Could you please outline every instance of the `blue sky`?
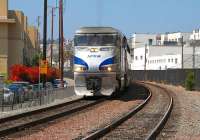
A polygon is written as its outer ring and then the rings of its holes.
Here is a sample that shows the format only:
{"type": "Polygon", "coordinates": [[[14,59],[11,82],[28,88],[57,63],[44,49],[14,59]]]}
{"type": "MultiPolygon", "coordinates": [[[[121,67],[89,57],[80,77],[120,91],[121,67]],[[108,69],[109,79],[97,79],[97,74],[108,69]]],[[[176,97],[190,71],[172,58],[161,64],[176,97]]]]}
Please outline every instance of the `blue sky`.
{"type": "MultiPolygon", "coordinates": [[[[185,32],[189,32],[196,28],[200,28],[200,0],[65,0],[64,26],[64,32],[66,38],[72,38],[73,34],[76,29],[82,26],[95,26],[99,25],[116,27],[129,37],[135,32],[140,33],[159,33],[181,31],[185,32]]],[[[36,18],[43,15],[43,0],[9,0],[9,9],[14,9],[21,10],[28,16],[29,20],[29,24],[33,24],[36,25],[36,18]]],[[[56,0],[48,0],[49,5],[56,5],[56,0]]],[[[57,37],[58,33],[57,23],[55,25],[55,37],[57,37]]],[[[48,26],[49,24],[48,30],[50,30],[50,20],[48,26]]],[[[49,12],[49,21],[50,19],[50,10],[49,12]]],[[[57,18],[56,22],[58,22],[57,18]]]]}

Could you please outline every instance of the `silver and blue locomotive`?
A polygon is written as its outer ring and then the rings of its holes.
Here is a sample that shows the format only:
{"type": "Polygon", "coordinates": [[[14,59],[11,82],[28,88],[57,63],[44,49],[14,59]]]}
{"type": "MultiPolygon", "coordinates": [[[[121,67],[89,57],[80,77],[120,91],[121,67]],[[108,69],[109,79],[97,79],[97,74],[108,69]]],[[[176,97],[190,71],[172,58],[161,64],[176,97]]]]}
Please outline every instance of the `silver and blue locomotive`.
{"type": "Polygon", "coordinates": [[[77,95],[86,96],[109,96],[113,94],[118,93],[117,91],[122,90],[129,86],[130,81],[128,72],[129,68],[130,53],[130,49],[128,45],[126,37],[118,30],[111,27],[83,27],[76,31],[74,38],[74,79],[75,83],[74,90],[77,95]]]}

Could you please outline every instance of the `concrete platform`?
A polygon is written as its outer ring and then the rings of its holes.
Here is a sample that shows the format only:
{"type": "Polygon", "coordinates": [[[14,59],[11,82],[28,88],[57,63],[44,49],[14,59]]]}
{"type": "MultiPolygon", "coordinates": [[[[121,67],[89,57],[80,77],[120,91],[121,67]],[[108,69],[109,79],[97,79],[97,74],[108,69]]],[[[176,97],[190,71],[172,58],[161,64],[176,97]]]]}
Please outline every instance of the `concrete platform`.
{"type": "Polygon", "coordinates": [[[36,110],[42,109],[57,105],[72,101],[77,100],[83,98],[80,96],[73,95],[73,96],[68,97],[64,99],[58,99],[53,102],[49,104],[38,106],[28,108],[24,109],[15,110],[6,112],[0,112],[0,119],[13,116],[24,113],[29,112],[36,110]]]}

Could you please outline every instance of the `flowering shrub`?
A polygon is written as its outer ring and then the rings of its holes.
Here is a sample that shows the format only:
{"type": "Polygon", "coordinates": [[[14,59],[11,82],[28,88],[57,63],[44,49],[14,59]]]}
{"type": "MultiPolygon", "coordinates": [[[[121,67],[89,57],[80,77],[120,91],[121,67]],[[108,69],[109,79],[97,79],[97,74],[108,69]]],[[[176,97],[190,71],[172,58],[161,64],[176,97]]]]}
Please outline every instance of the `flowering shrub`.
{"type": "MultiPolygon", "coordinates": [[[[10,75],[9,79],[13,81],[27,81],[31,83],[38,83],[39,79],[39,68],[38,66],[34,67],[29,67],[22,65],[13,65],[10,69],[10,75]]],[[[58,69],[49,67],[48,70],[46,78],[47,78],[47,81],[52,81],[57,78],[59,78],[59,75],[60,73],[58,69]]]]}

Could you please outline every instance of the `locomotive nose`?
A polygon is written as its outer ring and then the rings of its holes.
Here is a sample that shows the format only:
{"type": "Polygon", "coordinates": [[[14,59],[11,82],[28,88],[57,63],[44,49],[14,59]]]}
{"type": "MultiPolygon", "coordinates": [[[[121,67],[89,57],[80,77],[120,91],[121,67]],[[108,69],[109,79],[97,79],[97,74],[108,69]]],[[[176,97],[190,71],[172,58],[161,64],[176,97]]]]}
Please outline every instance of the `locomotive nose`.
{"type": "Polygon", "coordinates": [[[91,78],[86,78],[86,82],[87,90],[89,90],[95,93],[101,90],[101,78],[97,77],[89,77],[91,78]]]}

